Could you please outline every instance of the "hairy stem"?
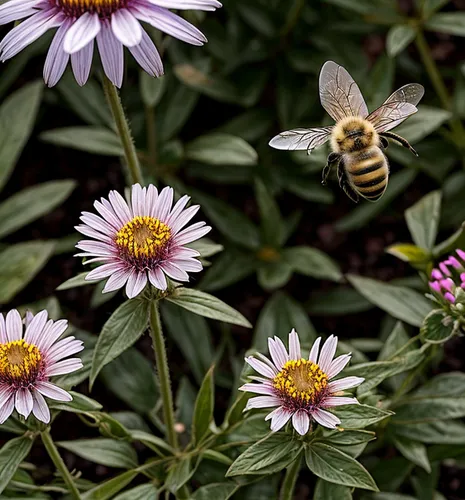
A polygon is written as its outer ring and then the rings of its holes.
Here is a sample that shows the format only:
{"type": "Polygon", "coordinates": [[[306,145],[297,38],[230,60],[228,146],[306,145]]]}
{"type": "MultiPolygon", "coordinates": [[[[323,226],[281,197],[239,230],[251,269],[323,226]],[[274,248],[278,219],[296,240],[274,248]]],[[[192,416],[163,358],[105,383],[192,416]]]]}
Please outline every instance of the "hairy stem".
{"type": "Polygon", "coordinates": [[[152,300],[150,308],[150,329],[157,368],[161,395],[163,405],[164,423],[166,428],[166,432],[169,444],[176,449],[178,445],[177,435],[174,427],[175,423],[173,405],[173,401],[168,364],[164,339],[162,329],[158,304],[158,300],[152,300]]]}
{"type": "Polygon", "coordinates": [[[69,491],[73,499],[80,500],[81,496],[75,484],[72,476],[65,464],[50,434],[49,430],[44,430],[46,431],[41,432],[41,438],[44,445],[49,455],[55,466],[60,473],[69,489],[69,491]]]}
{"type": "Polygon", "coordinates": [[[280,490],[279,500],[292,500],[294,496],[294,490],[298,475],[300,470],[301,460],[301,455],[287,468],[285,477],[280,490]]]}
{"type": "Polygon", "coordinates": [[[138,183],[143,185],[143,178],[136,149],[132,138],[129,125],[117,89],[109,79],[104,75],[103,83],[105,94],[114,119],[118,135],[119,135],[123,149],[129,176],[132,183],[138,183]]]}

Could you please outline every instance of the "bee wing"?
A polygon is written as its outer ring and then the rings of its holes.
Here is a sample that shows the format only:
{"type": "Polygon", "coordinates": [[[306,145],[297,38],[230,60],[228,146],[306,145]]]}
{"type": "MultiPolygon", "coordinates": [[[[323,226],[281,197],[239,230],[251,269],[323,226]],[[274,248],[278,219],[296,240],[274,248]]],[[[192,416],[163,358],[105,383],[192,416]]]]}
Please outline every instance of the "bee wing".
{"type": "Polygon", "coordinates": [[[392,129],[400,124],[409,116],[417,112],[416,106],[424,95],[424,89],[422,85],[414,83],[405,85],[391,94],[385,102],[368,116],[367,119],[372,122],[375,128],[379,132],[384,132],[392,129]]]}
{"type": "Polygon", "coordinates": [[[302,128],[294,129],[280,133],[272,139],[269,143],[270,146],[276,149],[283,150],[312,150],[326,142],[330,137],[333,127],[329,126],[330,127],[323,127],[307,129],[302,128]]]}
{"type": "Polygon", "coordinates": [[[366,104],[358,86],[347,71],[341,66],[332,61],[328,61],[323,66],[320,73],[319,86],[321,104],[328,113],[336,122],[348,116],[360,116],[365,119],[369,113],[366,104]]]}

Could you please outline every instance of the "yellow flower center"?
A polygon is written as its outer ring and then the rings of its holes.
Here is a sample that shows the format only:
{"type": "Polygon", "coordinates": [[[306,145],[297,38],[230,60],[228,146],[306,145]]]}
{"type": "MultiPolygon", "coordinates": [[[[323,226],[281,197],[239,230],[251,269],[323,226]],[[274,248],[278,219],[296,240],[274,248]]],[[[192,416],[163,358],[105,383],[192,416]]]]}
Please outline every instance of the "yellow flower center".
{"type": "Polygon", "coordinates": [[[120,248],[131,257],[139,258],[148,257],[158,257],[166,247],[171,237],[171,231],[169,227],[158,219],[148,216],[136,216],[122,228],[117,232],[115,241],[120,248]]]}
{"type": "Polygon", "coordinates": [[[58,0],[59,5],[60,5],[65,13],[71,16],[80,16],[86,12],[97,13],[103,17],[107,17],[120,8],[124,6],[124,0],[58,0]]]}
{"type": "Polygon", "coordinates": [[[11,382],[20,382],[27,383],[35,378],[40,370],[42,358],[40,351],[35,345],[26,343],[22,338],[21,340],[9,342],[5,344],[0,344],[0,379],[11,382]]]}
{"type": "Polygon", "coordinates": [[[274,387],[284,396],[291,398],[295,403],[302,404],[316,404],[324,392],[328,382],[328,376],[321,370],[319,366],[311,361],[301,359],[299,360],[293,360],[286,362],[280,372],[274,377],[273,382],[274,387]]]}

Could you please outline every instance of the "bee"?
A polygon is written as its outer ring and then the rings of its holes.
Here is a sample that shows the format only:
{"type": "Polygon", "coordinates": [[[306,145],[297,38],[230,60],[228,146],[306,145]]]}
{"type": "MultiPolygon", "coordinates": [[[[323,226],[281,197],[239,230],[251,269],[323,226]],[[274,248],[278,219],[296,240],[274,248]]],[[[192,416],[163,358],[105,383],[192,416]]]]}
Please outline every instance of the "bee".
{"type": "Polygon", "coordinates": [[[424,94],[423,86],[415,83],[405,85],[396,91],[378,108],[369,114],[366,104],[358,86],[346,70],[341,66],[332,61],[327,61],[322,67],[319,79],[319,93],[322,106],[337,123],[333,126],[306,129],[300,128],[283,132],[273,138],[269,143],[271,147],[283,150],[307,150],[308,154],[314,149],[330,141],[331,150],[322,174],[322,183],[325,184],[332,167],[337,166],[338,183],[352,201],[358,202],[360,196],[370,201],[378,201],[386,190],[389,174],[389,165],[383,150],[387,149],[390,139],[409,149],[412,153],[418,156],[416,152],[406,139],[389,131],[417,112],[417,105],[424,94]]]}

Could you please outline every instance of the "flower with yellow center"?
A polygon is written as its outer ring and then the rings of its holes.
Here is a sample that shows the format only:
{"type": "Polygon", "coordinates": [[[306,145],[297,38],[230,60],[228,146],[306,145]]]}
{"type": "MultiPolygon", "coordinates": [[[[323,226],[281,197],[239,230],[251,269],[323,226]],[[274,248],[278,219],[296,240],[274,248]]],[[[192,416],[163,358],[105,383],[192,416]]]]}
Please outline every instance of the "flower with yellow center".
{"type": "Polygon", "coordinates": [[[70,394],[49,381],[50,377],[72,372],[81,368],[83,364],[79,358],[63,359],[82,350],[82,342],[72,337],[68,337],[58,340],[67,328],[67,321],[61,320],[55,322],[47,319],[48,315],[46,311],[42,311],[35,315],[29,314],[26,318],[26,327],[23,335],[23,322],[17,310],[11,310],[5,317],[0,313],[0,423],[4,422],[11,414],[15,408],[19,414],[27,418],[32,412],[36,418],[46,423],[50,422],[50,412],[44,396],[58,401],[68,401],[72,399],[70,394]]]}
{"type": "Polygon", "coordinates": [[[159,290],[167,290],[167,276],[177,281],[189,281],[188,272],[197,272],[202,270],[202,266],[198,258],[200,252],[183,246],[200,238],[209,232],[211,228],[201,221],[188,227],[184,227],[198,211],[199,205],[186,208],[190,198],[183,195],[173,207],[174,192],[172,188],[166,187],[159,193],[155,186],[149,185],[146,189],[137,184],[132,187],[130,205],[125,201],[120,194],[115,191],[110,192],[109,199],[95,202],[95,207],[100,216],[85,211],[81,218],[83,224],[75,228],[93,239],[80,241],[76,247],[84,252],[77,255],[89,258],[88,263],[99,262],[103,263],[87,275],[86,279],[95,280],[108,279],[103,291],[108,292],[116,290],[125,286],[127,297],[132,298],[141,293],[148,281],[159,290]]]}
{"type": "Polygon", "coordinates": [[[277,407],[267,415],[266,420],[271,419],[271,431],[279,431],[292,417],[292,425],[299,434],[304,435],[309,431],[311,421],[313,420],[323,426],[334,429],[340,423],[340,419],[326,409],[337,406],[358,403],[357,398],[340,396],[340,391],[358,386],[363,382],[363,378],[353,376],[331,381],[334,377],[340,373],[350,360],[351,354],[345,354],[333,359],[336,351],[338,339],[332,335],[328,338],[319,352],[321,337],[315,341],[309,355],[308,359],[302,358],[299,337],[294,329],[289,335],[289,353],[279,337],[268,338],[269,349],[272,361],[260,354],[246,358],[246,362],[263,377],[252,377],[257,383],[245,383],[239,390],[261,394],[249,400],[245,409],[277,407]]]}

